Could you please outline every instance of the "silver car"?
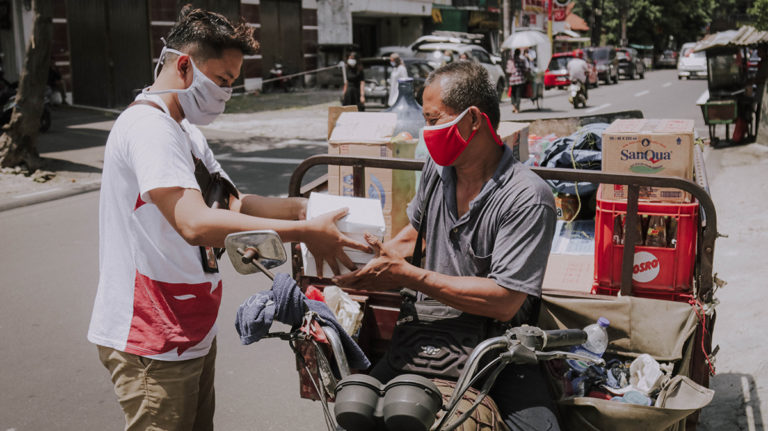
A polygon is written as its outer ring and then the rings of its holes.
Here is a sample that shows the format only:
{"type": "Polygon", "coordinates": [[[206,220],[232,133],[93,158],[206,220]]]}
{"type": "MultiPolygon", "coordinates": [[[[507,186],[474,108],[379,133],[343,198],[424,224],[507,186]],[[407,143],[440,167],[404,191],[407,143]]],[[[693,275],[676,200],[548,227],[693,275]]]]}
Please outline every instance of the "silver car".
{"type": "Polygon", "coordinates": [[[482,47],[477,45],[458,43],[428,43],[419,45],[415,53],[415,57],[427,60],[432,66],[436,68],[448,62],[458,61],[462,55],[466,56],[468,60],[478,63],[487,70],[491,82],[496,88],[500,98],[506,88],[506,80],[504,71],[499,63],[498,57],[495,57],[490,54],[482,47]],[[451,54],[446,58],[446,52],[451,54]]]}

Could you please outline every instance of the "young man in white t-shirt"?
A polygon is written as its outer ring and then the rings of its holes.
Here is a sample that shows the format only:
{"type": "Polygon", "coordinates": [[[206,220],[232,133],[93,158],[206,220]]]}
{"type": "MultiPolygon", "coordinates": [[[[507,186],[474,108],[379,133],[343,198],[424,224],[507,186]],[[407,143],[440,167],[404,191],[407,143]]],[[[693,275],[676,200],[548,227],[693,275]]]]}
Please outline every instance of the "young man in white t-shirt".
{"type": "Polygon", "coordinates": [[[341,249],[345,246],[368,251],[368,246],[344,237],[334,223],[346,214],[344,209],[310,221],[304,220],[306,201],[300,198],[273,198],[233,193],[227,210],[207,207],[195,176],[195,158],[199,159],[208,171],[228,178],[215,159],[204,137],[194,124],[208,124],[223,111],[246,54],[254,54],[258,45],[250,28],[244,24],[233,26],[224,16],[186,6],[168,36],[166,47],[161,51],[154,84],[137,97],[137,101],[121,114],[111,131],[106,145],[100,203],[100,279],[87,338],[98,346],[99,357],[109,372],[126,419],[126,429],[198,430],[213,429],[216,320],[222,293],[220,274],[204,268],[199,246],[223,246],[225,236],[232,232],[263,229],[274,229],[284,241],[304,241],[322,266],[327,261],[335,273],[339,273],[339,262],[354,270],[354,266],[341,249]]]}

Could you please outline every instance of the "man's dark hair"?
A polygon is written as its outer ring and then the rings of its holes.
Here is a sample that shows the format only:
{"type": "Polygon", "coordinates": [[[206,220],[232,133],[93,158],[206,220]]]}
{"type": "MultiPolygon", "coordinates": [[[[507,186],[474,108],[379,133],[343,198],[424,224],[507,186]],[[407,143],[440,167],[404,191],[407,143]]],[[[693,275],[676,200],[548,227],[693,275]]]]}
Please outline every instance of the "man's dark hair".
{"type": "Polygon", "coordinates": [[[182,8],[177,22],[170,31],[166,39],[167,47],[188,53],[201,62],[205,61],[211,58],[220,58],[224,50],[232,48],[240,50],[244,55],[254,54],[258,48],[258,43],[253,36],[253,29],[242,21],[234,26],[228,19],[221,14],[200,9],[195,9],[192,5],[188,4],[182,8]]]}
{"type": "Polygon", "coordinates": [[[428,77],[425,83],[425,88],[438,80],[441,85],[441,97],[443,104],[457,113],[462,112],[471,106],[475,106],[489,117],[494,130],[498,127],[500,117],[499,98],[486,70],[478,64],[467,61],[449,63],[433,71],[428,77]]]}

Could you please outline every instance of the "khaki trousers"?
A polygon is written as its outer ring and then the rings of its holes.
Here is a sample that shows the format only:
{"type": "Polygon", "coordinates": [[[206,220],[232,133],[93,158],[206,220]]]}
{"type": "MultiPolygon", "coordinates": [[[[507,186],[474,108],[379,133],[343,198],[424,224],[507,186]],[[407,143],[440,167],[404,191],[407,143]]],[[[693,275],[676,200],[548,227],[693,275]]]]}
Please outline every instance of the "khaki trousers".
{"type": "Polygon", "coordinates": [[[125,415],[126,431],[151,430],[164,431],[213,430],[213,418],[215,406],[214,377],[214,369],[216,353],[215,339],[210,351],[205,357],[181,361],[165,361],[155,360],[97,345],[100,360],[110,373],[116,394],[125,415]]]}

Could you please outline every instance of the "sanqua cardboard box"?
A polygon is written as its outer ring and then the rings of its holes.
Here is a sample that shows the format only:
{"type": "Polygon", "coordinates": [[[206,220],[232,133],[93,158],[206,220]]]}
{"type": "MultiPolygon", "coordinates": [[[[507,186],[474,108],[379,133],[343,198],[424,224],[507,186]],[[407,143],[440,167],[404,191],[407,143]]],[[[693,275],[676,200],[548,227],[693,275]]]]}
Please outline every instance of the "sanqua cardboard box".
{"type": "MultiPolygon", "coordinates": [[[[613,173],[630,173],[678,177],[689,180],[693,180],[694,121],[690,119],[621,119],[615,121],[603,132],[602,143],[602,171],[613,173]]],[[[640,187],[640,200],[655,202],[690,202],[690,194],[676,188],[658,187],[640,187]]],[[[622,185],[603,185],[601,199],[612,200],[627,200],[627,187],[622,185]]]]}

